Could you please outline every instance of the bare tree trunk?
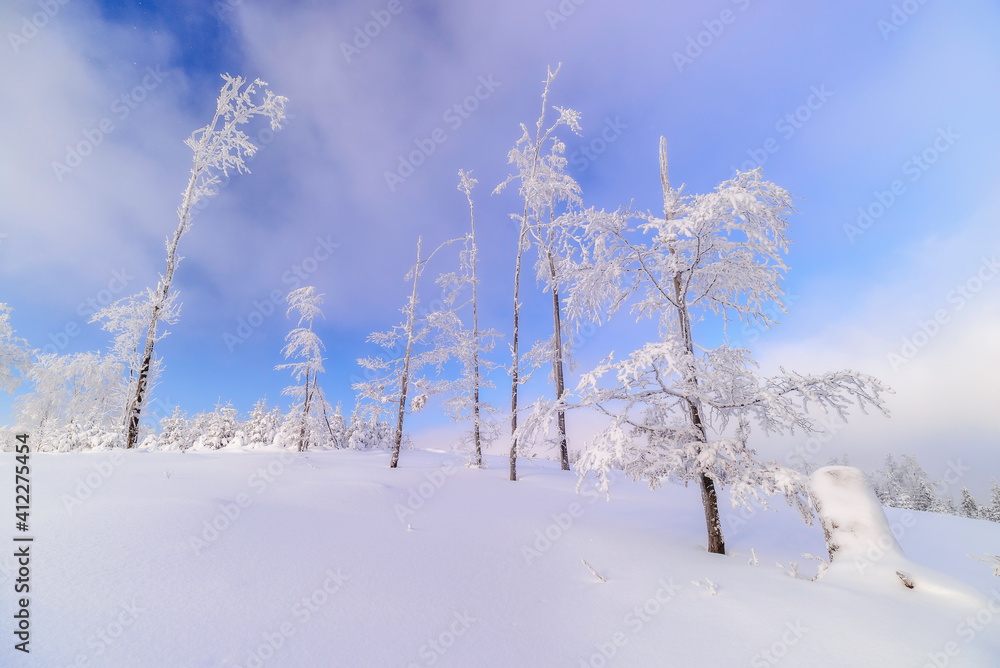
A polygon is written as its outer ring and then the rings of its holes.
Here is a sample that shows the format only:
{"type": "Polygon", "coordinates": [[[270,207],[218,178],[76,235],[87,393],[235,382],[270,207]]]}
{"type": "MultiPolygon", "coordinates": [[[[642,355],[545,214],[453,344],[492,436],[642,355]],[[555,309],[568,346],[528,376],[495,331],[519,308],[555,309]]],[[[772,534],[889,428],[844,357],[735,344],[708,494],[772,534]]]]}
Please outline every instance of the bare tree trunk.
{"type": "Polygon", "coordinates": [[[326,403],[325,397],[318,385],[318,374],[314,376],[313,383],[316,394],[321,399],[321,403],[325,423],[332,438],[336,439],[330,423],[326,409],[326,403]]]}
{"type": "Polygon", "coordinates": [[[417,300],[418,281],[420,270],[422,237],[418,237],[417,254],[417,261],[414,267],[413,290],[410,303],[410,311],[407,324],[407,345],[404,357],[404,362],[400,380],[400,394],[396,427],[394,436],[393,449],[390,468],[397,468],[401,444],[409,375],[409,368],[412,350],[415,324],[415,307],[417,300]]]}
{"type": "Polygon", "coordinates": [[[306,435],[308,415],[310,401],[309,386],[309,371],[307,367],[304,388],[305,395],[301,419],[298,451],[302,452],[306,450],[308,445],[306,435]]]}
{"type": "Polygon", "coordinates": [[[703,474],[699,478],[708,535],[708,552],[716,554],[726,554],[719,512],[717,495],[714,483],[710,478],[703,474]]]}
{"type": "Polygon", "coordinates": [[[518,349],[519,337],[519,313],[520,309],[519,292],[521,266],[525,239],[527,235],[527,203],[526,205],[519,236],[514,282],[514,307],[512,345],[512,375],[511,398],[511,431],[510,470],[509,477],[510,481],[517,481],[516,463],[518,442],[516,434],[517,426],[518,393],[519,379],[519,353],[518,349]]]}
{"type": "MultiPolygon", "coordinates": [[[[553,304],[554,335],[553,368],[554,381],[557,400],[562,400],[565,391],[564,382],[564,370],[560,307],[557,277],[553,253],[549,249],[548,256],[553,304]]],[[[561,466],[562,470],[570,470],[568,458],[568,448],[566,432],[565,411],[560,409],[557,413],[558,434],[561,466]]]]}
{"type": "MultiPolygon", "coordinates": [[[[702,472],[698,479],[701,492],[706,522],[708,541],[708,549],[709,553],[725,554],[725,545],[721,525],[716,487],[713,480],[702,472]]],[[[681,275],[678,273],[673,276],[674,298],[685,349],[692,358],[690,372],[692,382],[697,385],[697,376],[693,367],[694,348],[692,326],[686,300],[687,287],[684,283],[681,275]]],[[[664,216],[668,221],[675,213],[671,210],[672,198],[670,190],[666,140],[661,136],[660,147],[660,157],[661,179],[664,197],[664,216]]],[[[707,432],[700,413],[700,408],[696,402],[687,400],[692,425],[699,431],[703,442],[707,442],[707,432]]],[[[671,247],[671,255],[675,252],[671,247]]]]}
{"type": "MultiPolygon", "coordinates": [[[[518,247],[514,281],[514,305],[512,349],[511,431],[510,468],[509,480],[517,481],[516,464],[518,442],[516,437],[519,377],[519,355],[518,351],[519,331],[519,313],[520,309],[519,290],[522,259],[524,244],[528,234],[528,223],[529,201],[526,193],[524,208],[518,242],[518,247]]],[[[528,181],[533,181],[536,174],[542,129],[547,108],[547,100],[550,86],[562,64],[553,72],[549,69],[542,99],[541,114],[537,122],[532,165],[528,181]]]]}
{"type": "MultiPolygon", "coordinates": [[[[152,309],[142,360],[140,365],[134,393],[128,409],[127,418],[126,448],[134,448],[137,440],[142,408],[145,397],[156,339],[160,313],[168,297],[177,262],[177,249],[180,240],[187,228],[197,180],[202,172],[202,168],[194,168],[188,186],[185,192],[179,223],[168,249],[166,273],[159,285],[152,309]]],[[[214,129],[215,119],[211,125],[214,129]]]]}
{"type": "Polygon", "coordinates": [[[474,209],[471,194],[469,194],[472,245],[471,252],[472,296],[473,338],[473,433],[475,464],[478,468],[482,466],[481,430],[480,425],[481,416],[480,399],[480,367],[479,360],[480,338],[478,326],[478,301],[477,262],[478,248],[476,239],[474,209]]]}

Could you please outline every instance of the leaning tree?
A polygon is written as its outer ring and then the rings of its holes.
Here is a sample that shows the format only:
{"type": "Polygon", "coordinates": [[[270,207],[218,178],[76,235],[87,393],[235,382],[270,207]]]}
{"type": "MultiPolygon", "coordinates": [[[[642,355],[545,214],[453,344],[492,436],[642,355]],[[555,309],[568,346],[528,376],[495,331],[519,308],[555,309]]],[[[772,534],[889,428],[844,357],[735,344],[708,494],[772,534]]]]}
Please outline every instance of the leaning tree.
{"type": "Polygon", "coordinates": [[[134,448],[139,433],[141,414],[146,398],[155,344],[159,337],[158,329],[164,313],[170,307],[171,289],[175,271],[181,258],[177,253],[179,243],[182,237],[190,228],[193,213],[200,202],[216,193],[222,176],[228,176],[231,169],[239,173],[249,172],[244,160],[253,156],[257,148],[240,128],[258,115],[269,118],[272,131],[280,128],[287,99],[266,89],[263,95],[258,94],[257,86],[266,87],[267,83],[257,79],[250,84],[242,77],[223,74],[224,84],[220,91],[214,116],[209,124],[194,132],[184,143],[194,151],[192,170],[178,210],[178,225],[172,237],[166,240],[167,256],[165,273],[161,274],[152,302],[139,365],[126,416],[126,448],[134,448]]]}

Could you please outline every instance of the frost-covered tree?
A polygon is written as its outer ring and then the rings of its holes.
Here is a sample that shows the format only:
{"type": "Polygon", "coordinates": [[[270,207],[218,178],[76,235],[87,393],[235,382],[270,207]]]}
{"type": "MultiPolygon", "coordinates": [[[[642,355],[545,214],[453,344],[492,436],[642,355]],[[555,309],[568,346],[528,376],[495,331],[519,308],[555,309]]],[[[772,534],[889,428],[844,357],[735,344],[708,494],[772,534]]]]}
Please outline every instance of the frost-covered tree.
{"type": "Polygon", "coordinates": [[[27,341],[15,336],[15,332],[10,323],[11,308],[6,303],[0,303],[0,391],[11,393],[18,389],[26,373],[31,365],[32,352],[28,346],[27,341]]]}
{"type": "Polygon", "coordinates": [[[266,398],[262,398],[255,403],[247,420],[242,427],[247,439],[246,446],[252,448],[267,447],[273,444],[279,428],[282,422],[282,413],[280,408],[276,407],[272,409],[268,407],[266,398]]]}
{"type": "Polygon", "coordinates": [[[989,508],[989,520],[996,522],[1000,522],[1000,485],[994,477],[991,481],[991,490],[990,494],[991,498],[991,505],[989,508]]]}
{"type": "Polygon", "coordinates": [[[967,488],[963,487],[961,490],[961,500],[959,505],[959,509],[961,516],[969,518],[977,519],[981,517],[981,509],[978,503],[967,488]]]}
{"type": "Polygon", "coordinates": [[[286,99],[267,90],[261,96],[257,89],[268,85],[259,79],[251,83],[239,76],[235,77],[223,74],[224,84],[221,89],[213,118],[209,124],[193,133],[184,143],[194,152],[190,178],[177,211],[178,225],[172,237],[166,240],[167,258],[165,271],[160,277],[151,305],[145,336],[141,341],[142,352],[134,387],[128,406],[128,419],[125,447],[132,448],[137,443],[142,409],[147,396],[155,343],[159,338],[159,325],[165,310],[169,308],[174,273],[181,258],[177,253],[180,240],[190,227],[193,212],[200,201],[215,194],[222,175],[228,177],[230,170],[238,173],[249,172],[244,160],[256,152],[257,148],[240,128],[257,116],[269,118],[272,131],[279,129],[284,118],[286,99]]]}
{"type": "MultiPolygon", "coordinates": [[[[126,438],[131,414],[130,409],[143,365],[144,347],[148,324],[152,316],[157,297],[153,290],[147,289],[144,293],[134,294],[111,303],[94,314],[90,321],[100,323],[102,328],[113,335],[113,341],[106,355],[111,364],[117,367],[120,378],[113,386],[111,393],[118,412],[117,422],[121,427],[122,436],[126,438]]],[[[145,403],[155,387],[162,371],[162,359],[154,353],[146,366],[144,403],[139,410],[145,409],[145,403]]],[[[177,301],[178,293],[169,294],[160,307],[158,319],[161,324],[175,324],[179,315],[180,305],[177,301]]],[[[157,330],[154,343],[158,342],[170,332],[157,330]]]]}
{"type": "Polygon", "coordinates": [[[345,447],[356,450],[367,450],[388,448],[392,447],[394,431],[389,422],[380,419],[378,411],[368,410],[357,404],[353,412],[345,433],[345,447]]]}
{"type": "Polygon", "coordinates": [[[873,487],[879,500],[884,506],[901,508],[908,503],[908,495],[903,486],[903,477],[900,465],[896,461],[891,453],[885,456],[882,468],[870,476],[873,487]]]}
{"type": "Polygon", "coordinates": [[[296,358],[300,361],[277,365],[276,370],[289,369],[297,384],[286,387],[282,393],[293,398],[297,406],[299,436],[297,446],[298,451],[305,451],[311,442],[317,442],[309,438],[313,430],[310,426],[310,420],[321,414],[325,420],[329,410],[329,405],[318,383],[318,375],[324,372],[322,352],[324,348],[321,340],[312,328],[315,316],[323,317],[320,307],[324,295],[316,293],[315,286],[304,286],[289,293],[286,299],[289,304],[286,316],[294,311],[298,314],[297,326],[286,337],[286,345],[281,352],[286,360],[296,358]]]}
{"type": "Polygon", "coordinates": [[[634,228],[625,216],[595,216],[587,228],[596,249],[591,266],[579,268],[570,296],[577,308],[604,309],[608,315],[627,302],[637,319],[652,318],[658,323],[659,337],[617,362],[613,355],[581,378],[576,390],[578,405],[592,407],[608,418],[609,425],[587,444],[578,464],[582,480],[588,472],[596,472],[605,487],[609,471],[619,467],[635,479],[646,479],[653,488],[665,480],[696,482],[701,490],[710,552],[725,553],[718,508],[718,489],[728,485],[735,505],[779,493],[798,508],[807,522],[812,518],[804,476],[773,462],[759,462],[747,442],[754,423],[766,434],[822,431],[816,412],[832,412],[844,420],[851,405],[885,412],[881,394],[889,389],[872,377],[847,370],[808,376],[783,370],[773,377],[760,377],[748,350],[723,344],[711,350],[696,344],[694,323],[714,316],[724,335],[727,324],[740,323],[771,327],[773,306],[782,311],[786,218],[793,210],[788,192],[762,179],[759,170],[741,172],[706,195],[688,196],[670,186],[665,139],[660,140],[660,175],[663,194],[663,217],[646,214],[634,228]]]}
{"type": "Polygon", "coordinates": [[[159,422],[160,431],[156,443],[157,449],[165,451],[185,451],[193,445],[195,436],[191,434],[189,422],[187,416],[181,410],[179,405],[175,406],[171,415],[162,417],[159,422]]]}
{"type": "Polygon", "coordinates": [[[348,424],[345,418],[340,404],[338,403],[329,417],[330,436],[331,438],[329,445],[335,449],[342,449],[348,447],[347,443],[348,433],[348,424]]]}
{"type": "Polygon", "coordinates": [[[114,427],[118,416],[118,389],[121,377],[119,367],[115,360],[96,352],[65,354],[46,353],[37,355],[25,377],[32,389],[15,399],[16,421],[19,429],[30,431],[38,449],[68,450],[94,446],[94,442],[105,443],[105,433],[120,436],[122,432],[114,427]]]}
{"type": "Polygon", "coordinates": [[[933,511],[937,504],[926,478],[922,478],[917,481],[911,498],[913,509],[921,511],[933,511]]]}
{"type": "Polygon", "coordinates": [[[205,418],[201,433],[197,437],[194,443],[196,449],[218,450],[227,447],[237,435],[239,427],[239,412],[229,401],[224,405],[217,403],[212,412],[204,414],[205,418]]]}
{"type": "Polygon", "coordinates": [[[477,181],[464,171],[459,171],[459,190],[465,194],[470,208],[470,233],[464,238],[464,247],[459,255],[459,271],[441,275],[436,282],[443,288],[443,307],[427,316],[433,331],[432,345],[441,360],[448,359],[457,361],[460,369],[459,377],[441,383],[439,390],[447,394],[443,407],[455,422],[471,421],[472,429],[470,437],[474,466],[482,466],[482,444],[491,440],[494,431],[492,417],[499,413],[495,407],[481,399],[481,389],[495,387],[486,377],[497,365],[484,356],[493,350],[498,333],[493,330],[481,331],[479,327],[478,276],[478,247],[476,238],[475,211],[471,192],[477,181]],[[466,328],[462,319],[467,311],[471,320],[471,328],[466,328]],[[464,299],[468,291],[472,296],[464,299]]]}
{"type": "Polygon", "coordinates": [[[914,455],[903,455],[898,462],[891,454],[886,454],[881,468],[869,474],[869,479],[882,506],[957,515],[962,513],[948,492],[949,485],[941,480],[931,480],[914,455]]]}
{"type": "Polygon", "coordinates": [[[373,402],[370,408],[373,415],[380,415],[390,404],[396,412],[390,468],[398,467],[399,453],[404,436],[403,430],[405,413],[421,411],[431,394],[440,391],[441,385],[428,378],[417,375],[424,366],[432,364],[440,368],[446,360],[441,357],[445,349],[426,347],[432,337],[432,329],[425,318],[419,317],[417,311],[419,300],[419,279],[431,258],[442,248],[456,240],[446,241],[425,258],[422,254],[422,237],[418,237],[416,262],[403,279],[412,282],[412,293],[401,310],[405,317],[402,323],[385,332],[373,332],[367,340],[391,351],[403,349],[402,356],[388,357],[377,356],[358,359],[358,363],[369,372],[370,379],[352,385],[362,398],[373,402]],[[411,386],[419,393],[412,397],[411,386]]]}
{"type": "MultiPolygon", "coordinates": [[[[579,186],[566,172],[565,146],[554,133],[563,125],[579,135],[579,114],[573,109],[554,107],[560,116],[546,128],[550,86],[559,71],[558,65],[555,70],[549,69],[542,96],[542,109],[533,132],[522,123],[522,134],[508,155],[508,161],[517,170],[494,190],[494,194],[501,192],[509,183],[517,182],[520,196],[524,203],[522,212],[510,216],[520,227],[515,264],[511,375],[511,427],[510,480],[516,480],[516,462],[518,447],[518,389],[527,380],[521,374],[524,362],[519,354],[520,334],[520,280],[523,255],[534,242],[540,256],[536,266],[539,277],[552,295],[553,333],[551,339],[535,346],[527,359],[536,366],[545,363],[551,364],[557,405],[565,393],[565,349],[559,291],[562,280],[559,269],[567,225],[576,220],[572,209],[580,203],[579,186]]],[[[556,418],[561,467],[569,471],[564,409],[558,408],[556,418]]]]}

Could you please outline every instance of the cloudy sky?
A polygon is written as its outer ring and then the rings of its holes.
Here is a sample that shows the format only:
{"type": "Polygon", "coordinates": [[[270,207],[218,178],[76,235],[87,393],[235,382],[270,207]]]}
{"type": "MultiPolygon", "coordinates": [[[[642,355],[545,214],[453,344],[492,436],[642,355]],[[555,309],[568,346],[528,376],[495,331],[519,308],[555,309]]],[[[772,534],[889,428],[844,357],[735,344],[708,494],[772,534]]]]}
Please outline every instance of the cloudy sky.
{"type": "MultiPolygon", "coordinates": [[[[799,197],[791,228],[788,313],[775,331],[734,333],[768,367],[815,371],[846,367],[874,374],[895,388],[892,419],[870,418],[835,427],[813,459],[821,463],[846,451],[858,464],[874,464],[885,452],[918,453],[932,476],[943,475],[949,460],[977,464],[967,481],[976,490],[1000,470],[1000,351],[998,193],[1000,142],[1000,9],[991,1],[795,3],[790,0],[718,0],[708,3],[611,3],[594,0],[482,3],[189,0],[131,3],[82,0],[6,0],[0,7],[0,301],[12,306],[14,327],[36,347],[65,353],[104,349],[107,336],[87,320],[94,306],[155,284],[191,164],[184,138],[210,120],[223,72],[261,78],[290,101],[284,130],[256,135],[262,151],[198,216],[182,247],[176,282],[184,305],[181,320],[159,347],[167,366],[157,398],[192,413],[229,400],[244,411],[261,395],[278,402],[287,378],[273,370],[290,323],[270,301],[304,282],[325,293],[326,391],[350,409],[356,357],[376,352],[365,336],[395,323],[408,290],[402,280],[420,234],[429,245],[464,233],[468,206],[456,188],[458,169],[473,170],[482,240],[485,322],[507,333],[516,230],[508,216],[517,209],[516,194],[489,194],[509,174],[505,156],[519,135],[519,122],[534,122],[547,65],[563,64],[550,101],[582,112],[582,135],[565,137],[571,173],[581,183],[586,204],[610,209],[633,201],[641,209],[661,207],[656,146],[660,134],[669,142],[672,180],[693,192],[706,192],[741,168],[762,165],[765,176],[799,197]],[[412,174],[400,164],[422,150],[412,174]]],[[[578,353],[584,369],[615,348],[620,354],[637,346],[645,332],[623,317],[589,337],[578,353]]],[[[524,307],[532,338],[546,334],[546,295],[528,287],[524,307]]],[[[426,441],[446,432],[438,410],[413,422],[426,441]]],[[[762,452],[785,460],[803,438],[758,443],[762,452]]]]}

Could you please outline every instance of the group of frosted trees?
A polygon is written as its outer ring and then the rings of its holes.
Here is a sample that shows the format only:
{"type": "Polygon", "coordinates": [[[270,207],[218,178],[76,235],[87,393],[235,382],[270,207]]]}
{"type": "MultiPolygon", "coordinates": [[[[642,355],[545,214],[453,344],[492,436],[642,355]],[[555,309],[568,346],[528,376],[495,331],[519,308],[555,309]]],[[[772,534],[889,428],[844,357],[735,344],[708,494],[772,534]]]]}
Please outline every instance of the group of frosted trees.
{"type": "Polygon", "coordinates": [[[983,519],[1000,522],[1000,483],[992,479],[989,504],[981,505],[966,487],[961,487],[957,501],[952,495],[952,487],[947,480],[932,480],[913,455],[904,455],[899,462],[891,455],[887,455],[881,468],[867,475],[878,498],[884,506],[913,510],[942,513],[977,519],[983,519]]]}
{"type": "MultiPolygon", "coordinates": [[[[754,171],[738,173],[708,194],[690,195],[671,185],[665,139],[659,145],[659,179],[663,197],[652,212],[628,206],[610,212],[586,206],[581,188],[568,172],[562,132],[580,133],[580,114],[548,102],[558,69],[547,72],[537,122],[525,126],[507,157],[512,173],[493,193],[516,188],[518,205],[511,216],[518,238],[512,257],[512,306],[508,364],[490,358],[501,333],[480,327],[475,179],[460,171],[458,187],[469,203],[468,231],[457,239],[426,245],[418,238],[400,325],[369,337],[388,352],[359,360],[366,377],[355,385],[359,401],[349,421],[322,392],[323,346],[314,328],[323,298],[312,286],[288,294],[288,313],[295,325],[283,350],[292,383],[285,392],[292,402],[285,410],[259,402],[245,421],[228,405],[189,418],[177,411],[160,419],[160,430],[143,434],[144,415],[161,365],[154,347],[181,308],[171,287],[179,259],[177,246],[190,227],[191,213],[228,171],[242,172],[255,148],[239,127],[260,115],[277,128],[284,117],[284,98],[256,89],[266,84],[226,76],[213,120],[186,141],[195,154],[190,180],[178,211],[178,229],[167,242],[167,267],[155,288],[111,306],[94,317],[115,339],[108,352],[48,357],[31,353],[11,332],[0,331],[0,388],[26,379],[34,389],[19,399],[19,421],[44,442],[47,432],[75,444],[173,449],[276,445],[301,451],[317,447],[391,447],[391,467],[399,466],[406,417],[437,398],[451,417],[467,425],[471,464],[480,466],[488,443],[499,443],[509,454],[510,480],[517,480],[517,457],[538,443],[553,443],[561,468],[571,468],[566,417],[583,409],[602,417],[605,426],[584,443],[574,445],[579,475],[594,473],[605,486],[613,469],[656,486],[667,481],[692,483],[701,491],[710,552],[725,553],[718,508],[720,490],[727,487],[736,503],[782,495],[808,519],[810,512],[805,477],[776,463],[760,461],[747,442],[754,427],[766,434],[808,434],[825,428],[819,417],[830,412],[845,420],[850,409],[885,411],[882,396],[888,389],[872,377],[849,370],[815,375],[790,372],[760,376],[748,350],[728,345],[727,325],[772,326],[772,314],[783,311],[787,218],[793,211],[789,194],[754,171]],[[644,323],[654,339],[623,356],[612,353],[572,384],[566,378],[578,329],[628,317],[644,323]],[[530,270],[551,305],[551,334],[528,346],[521,327],[522,273],[530,270]],[[419,306],[429,261],[439,252],[456,254],[455,269],[436,278],[444,306],[429,312],[419,306]],[[503,367],[511,384],[509,413],[482,399],[503,367]],[[552,390],[530,404],[521,396],[524,385],[539,369],[547,373],[552,390]],[[709,349],[705,341],[724,341],[709,349]]],[[[0,325],[7,324],[7,310],[0,310],[0,325]]]]}
{"type": "Polygon", "coordinates": [[[348,421],[337,406],[323,419],[311,413],[303,420],[300,406],[296,405],[286,409],[269,405],[265,398],[257,401],[244,420],[230,403],[217,405],[214,410],[188,417],[176,406],[172,415],[159,419],[159,430],[148,434],[140,445],[144,449],[171,451],[215,450],[225,448],[253,448],[280,447],[293,450],[304,448],[372,450],[385,447],[390,438],[390,425],[386,422],[355,414],[348,421]]]}
{"type": "MultiPolygon", "coordinates": [[[[566,414],[581,409],[595,411],[607,425],[582,446],[577,467],[581,476],[593,471],[606,489],[610,471],[618,469],[655,487],[665,481],[695,482],[702,495],[710,552],[725,553],[718,508],[719,488],[728,487],[736,504],[782,494],[807,520],[811,514],[805,477],[774,462],[760,462],[747,442],[753,426],[772,434],[815,433],[823,428],[818,416],[830,412],[845,420],[850,408],[885,410],[882,394],[891,390],[872,377],[850,371],[810,375],[783,371],[772,378],[759,375],[748,350],[722,344],[709,350],[698,341],[725,336],[726,325],[741,323],[770,328],[775,310],[783,311],[781,282],[785,272],[787,216],[793,212],[789,193],[762,178],[759,170],[741,172],[706,195],[687,195],[670,183],[665,139],[659,146],[662,215],[627,207],[610,212],[586,207],[579,184],[568,173],[561,130],[580,131],[578,112],[548,104],[556,72],[550,70],[543,89],[541,114],[533,127],[526,126],[507,158],[514,171],[494,192],[516,184],[520,206],[511,216],[519,233],[514,260],[510,376],[510,480],[517,480],[516,458],[526,444],[553,441],[562,467],[569,470],[566,414]],[[622,313],[655,323],[657,338],[620,360],[612,353],[571,387],[566,385],[566,366],[572,352],[573,334],[584,324],[604,322],[622,313]],[[522,353],[520,320],[522,269],[533,254],[536,279],[552,301],[552,334],[522,353]],[[538,369],[548,369],[553,393],[525,407],[518,397],[521,386],[538,369]]],[[[455,298],[445,299],[445,309],[417,318],[421,274],[431,254],[424,253],[422,239],[417,242],[416,262],[407,277],[412,283],[401,325],[370,338],[394,353],[361,361],[373,377],[356,386],[374,404],[393,407],[396,422],[392,466],[397,466],[405,414],[423,408],[432,394],[450,391],[462,408],[452,416],[472,421],[476,464],[481,462],[482,407],[478,392],[484,377],[478,366],[493,344],[492,335],[478,330],[476,291],[471,296],[472,328],[463,325],[455,298]],[[464,374],[460,386],[439,379],[444,363],[461,358],[464,374]]],[[[462,172],[459,187],[469,199],[472,223],[460,274],[441,277],[441,285],[476,284],[475,217],[469,176],[462,172]]]]}

